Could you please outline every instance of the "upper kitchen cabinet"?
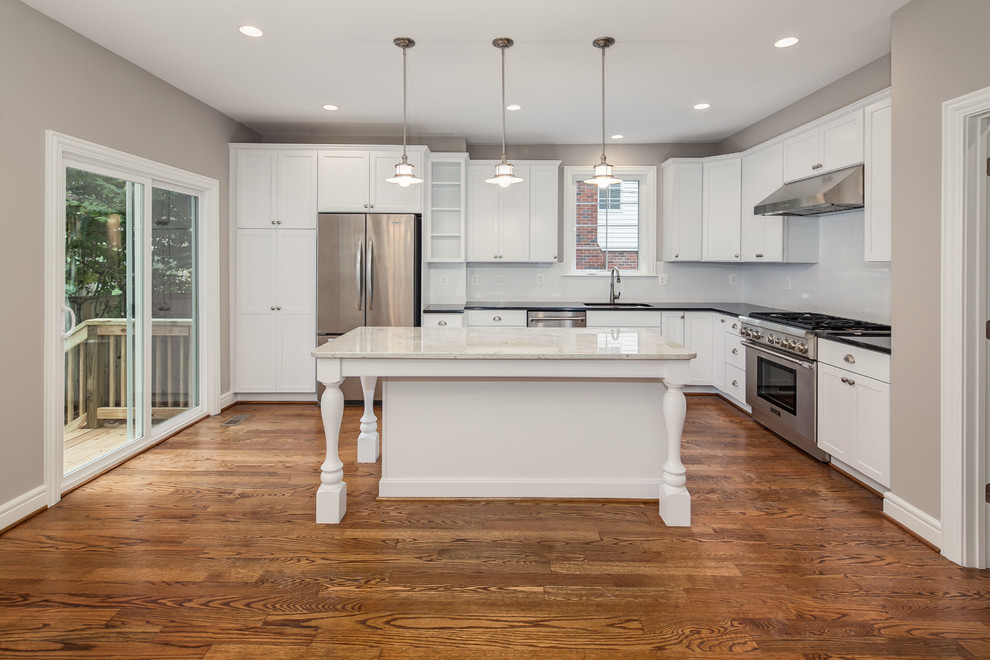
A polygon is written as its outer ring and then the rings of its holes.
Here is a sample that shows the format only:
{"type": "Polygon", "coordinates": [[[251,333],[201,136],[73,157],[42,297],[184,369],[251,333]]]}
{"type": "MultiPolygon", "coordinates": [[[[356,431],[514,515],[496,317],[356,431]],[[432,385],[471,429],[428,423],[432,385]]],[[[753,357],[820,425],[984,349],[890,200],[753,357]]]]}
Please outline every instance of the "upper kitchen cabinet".
{"type": "Polygon", "coordinates": [[[839,169],[863,162],[864,154],[864,116],[862,107],[804,131],[785,139],[784,144],[784,181],[788,182],[839,169]]]}
{"type": "Polygon", "coordinates": [[[505,188],[484,182],[493,175],[496,161],[470,161],[467,170],[467,261],[496,263],[523,262],[545,263],[557,260],[559,204],[559,173],[560,161],[515,161],[515,174],[524,180],[505,188]]]}
{"type": "Polygon", "coordinates": [[[427,262],[464,262],[464,250],[466,201],[466,171],[468,154],[464,153],[431,154],[428,166],[426,232],[425,244],[427,262]]]}
{"type": "Polygon", "coordinates": [[[703,177],[701,159],[672,159],[662,163],[663,189],[662,212],[663,242],[663,261],[700,261],[702,254],[702,225],[703,177]]]}
{"type": "Polygon", "coordinates": [[[245,148],[231,146],[232,161],[235,184],[234,214],[237,228],[276,228],[315,229],[317,210],[317,152],[313,150],[298,150],[279,148],[245,148]]]}
{"type": "MultiPolygon", "coordinates": [[[[401,162],[402,149],[397,147],[377,148],[320,149],[319,153],[318,174],[318,212],[423,213],[424,192],[422,184],[404,187],[384,181],[394,174],[396,163],[401,162]]],[[[424,163],[428,148],[421,146],[409,146],[407,150],[408,161],[414,166],[416,175],[425,179],[424,163]]]]}
{"type": "Polygon", "coordinates": [[[753,211],[756,205],[783,185],[784,148],[782,143],[778,142],[758,147],[742,157],[741,260],[745,262],[817,262],[819,255],[819,240],[818,219],[814,217],[788,217],[755,215],[753,211]]]}
{"type": "Polygon", "coordinates": [[[703,162],[702,233],[702,261],[740,261],[741,185],[741,158],[737,155],[706,158],[703,162]]]}
{"type": "Polygon", "coordinates": [[[891,127],[891,101],[888,97],[865,107],[865,156],[864,160],[865,228],[865,261],[891,261],[891,203],[892,162],[891,127]]]}

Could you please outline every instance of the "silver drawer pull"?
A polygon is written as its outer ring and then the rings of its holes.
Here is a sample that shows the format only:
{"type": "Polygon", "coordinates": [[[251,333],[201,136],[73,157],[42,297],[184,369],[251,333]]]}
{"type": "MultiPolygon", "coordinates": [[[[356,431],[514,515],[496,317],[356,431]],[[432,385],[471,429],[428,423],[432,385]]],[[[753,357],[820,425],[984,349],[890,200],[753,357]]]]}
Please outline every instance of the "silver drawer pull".
{"type": "Polygon", "coordinates": [[[855,357],[851,354],[846,354],[843,359],[845,361],[848,363],[855,363],[856,361],[855,357]]]}
{"type": "Polygon", "coordinates": [[[732,354],[737,355],[738,355],[738,350],[737,348],[733,348],[732,350],[732,354]]]}
{"type": "Polygon", "coordinates": [[[502,319],[501,317],[496,315],[496,316],[493,317],[493,321],[498,322],[502,321],[502,319]]]}
{"type": "Polygon", "coordinates": [[[447,322],[444,320],[442,320],[438,322],[438,326],[440,326],[442,327],[447,325],[447,322]]]}
{"type": "Polygon", "coordinates": [[[731,329],[738,329],[738,323],[733,323],[731,327],[733,328],[731,329]]]}

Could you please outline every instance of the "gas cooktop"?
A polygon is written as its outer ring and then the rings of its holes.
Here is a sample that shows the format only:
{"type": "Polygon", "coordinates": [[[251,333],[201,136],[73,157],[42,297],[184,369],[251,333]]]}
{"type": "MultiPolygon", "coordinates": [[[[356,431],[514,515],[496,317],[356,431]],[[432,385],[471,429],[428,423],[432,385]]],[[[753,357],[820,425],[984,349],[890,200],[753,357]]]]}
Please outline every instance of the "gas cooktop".
{"type": "Polygon", "coordinates": [[[751,312],[749,317],[778,323],[811,331],[828,332],[843,332],[890,333],[890,326],[876,323],[845,318],[823,314],[804,312],[751,312]]]}

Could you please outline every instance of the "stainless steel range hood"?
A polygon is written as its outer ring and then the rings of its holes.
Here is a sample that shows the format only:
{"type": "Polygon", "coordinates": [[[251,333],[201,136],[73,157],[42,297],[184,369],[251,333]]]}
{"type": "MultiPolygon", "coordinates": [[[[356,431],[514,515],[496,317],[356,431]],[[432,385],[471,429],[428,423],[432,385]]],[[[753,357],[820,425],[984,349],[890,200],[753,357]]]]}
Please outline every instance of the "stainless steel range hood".
{"type": "Polygon", "coordinates": [[[864,169],[862,164],[789,183],[783,186],[754,207],[754,214],[759,215],[788,216],[799,216],[820,215],[856,209],[864,207],[864,169]]]}

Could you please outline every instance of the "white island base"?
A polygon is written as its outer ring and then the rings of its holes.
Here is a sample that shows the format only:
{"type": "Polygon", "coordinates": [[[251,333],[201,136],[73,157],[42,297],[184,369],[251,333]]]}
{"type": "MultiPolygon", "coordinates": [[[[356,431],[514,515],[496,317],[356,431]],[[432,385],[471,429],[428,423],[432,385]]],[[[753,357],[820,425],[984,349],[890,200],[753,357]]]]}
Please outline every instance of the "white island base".
{"type": "MultiPolygon", "coordinates": [[[[692,352],[647,330],[623,330],[621,336],[613,331],[588,329],[360,328],[317,349],[319,379],[328,387],[321,400],[328,450],[317,498],[317,522],[339,523],[346,511],[346,488],[337,446],[344,401],[338,386],[344,376],[358,376],[373,389],[375,377],[383,377],[382,477],[379,486],[379,497],[420,498],[518,498],[522,497],[659,499],[660,517],[670,526],[690,526],[690,498],[680,457],[680,442],[686,408],[682,389],[692,352]]],[[[377,456],[377,421],[367,401],[359,441],[359,457],[377,456]]]]}

